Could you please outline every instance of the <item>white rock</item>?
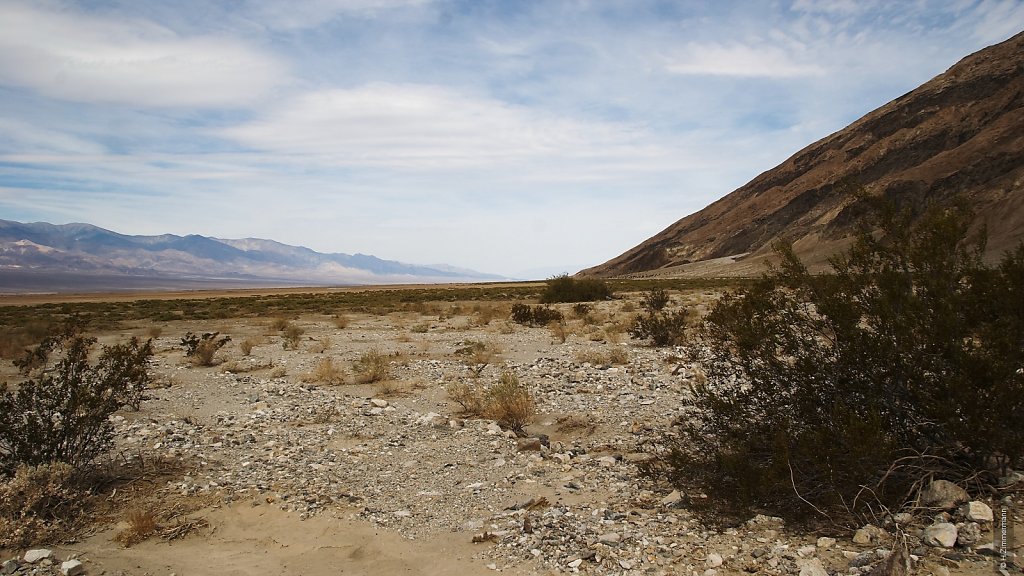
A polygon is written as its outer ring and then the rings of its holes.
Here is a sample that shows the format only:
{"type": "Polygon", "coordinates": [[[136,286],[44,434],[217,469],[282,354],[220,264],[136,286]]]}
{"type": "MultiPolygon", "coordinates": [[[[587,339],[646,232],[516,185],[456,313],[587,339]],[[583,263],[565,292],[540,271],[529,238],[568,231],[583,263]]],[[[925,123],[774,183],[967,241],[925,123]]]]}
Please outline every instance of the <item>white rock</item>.
{"type": "Polygon", "coordinates": [[[85,573],[85,567],[78,559],[72,559],[62,563],[60,569],[61,573],[65,576],[78,576],[85,573]]]}
{"type": "Polygon", "coordinates": [[[718,553],[712,553],[707,556],[706,565],[710,568],[716,568],[722,566],[723,562],[723,558],[718,553]]]}
{"type": "Polygon", "coordinates": [[[370,400],[370,401],[373,406],[380,408],[385,408],[389,406],[388,401],[381,399],[374,398],[370,400]]]}
{"type": "Polygon", "coordinates": [[[806,545],[808,546],[803,546],[798,549],[798,554],[801,556],[810,556],[816,553],[816,546],[806,545]]]}
{"type": "Polygon", "coordinates": [[[613,532],[610,533],[602,534],[598,537],[598,541],[602,543],[609,544],[618,544],[621,540],[620,534],[613,532]]]}
{"type": "Polygon", "coordinates": [[[994,518],[993,511],[986,503],[979,501],[973,501],[960,506],[960,512],[968,520],[974,522],[992,522],[994,518]]]}
{"type": "Polygon", "coordinates": [[[958,534],[955,526],[950,523],[937,523],[925,529],[922,534],[922,540],[925,544],[935,547],[952,548],[956,543],[958,534]]]}
{"type": "Polygon", "coordinates": [[[617,461],[615,457],[611,456],[604,456],[597,459],[600,466],[605,467],[612,467],[616,465],[617,461]]]}
{"type": "Polygon", "coordinates": [[[830,548],[836,545],[836,539],[829,537],[819,537],[816,543],[817,547],[822,548],[830,548]]]}
{"type": "Polygon", "coordinates": [[[820,559],[816,558],[806,560],[799,563],[800,569],[799,576],[828,576],[828,573],[825,569],[820,559]]]}
{"type": "Polygon", "coordinates": [[[570,568],[578,568],[583,562],[583,560],[578,558],[572,561],[567,564],[570,568]]]}
{"type": "Polygon", "coordinates": [[[24,556],[24,561],[31,564],[47,558],[52,558],[53,554],[53,551],[49,549],[32,549],[27,551],[24,556]]]}

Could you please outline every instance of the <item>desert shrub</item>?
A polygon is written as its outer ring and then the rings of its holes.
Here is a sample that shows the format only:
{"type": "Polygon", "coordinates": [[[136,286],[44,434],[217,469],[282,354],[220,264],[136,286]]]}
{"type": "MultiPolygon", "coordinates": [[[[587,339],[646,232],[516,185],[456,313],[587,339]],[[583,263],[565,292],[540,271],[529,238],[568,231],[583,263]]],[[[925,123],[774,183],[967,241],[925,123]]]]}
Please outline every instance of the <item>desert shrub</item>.
{"type": "Polygon", "coordinates": [[[20,548],[30,546],[37,542],[54,541],[67,533],[72,524],[79,515],[85,495],[77,486],[76,469],[63,461],[36,465],[22,464],[16,467],[11,478],[4,482],[0,482],[0,548],[20,548]]]}
{"type": "Polygon", "coordinates": [[[351,322],[350,318],[344,314],[337,314],[333,319],[333,323],[336,328],[341,329],[345,329],[351,322]]]}
{"type": "Polygon", "coordinates": [[[584,302],[580,302],[573,305],[572,309],[573,315],[577,318],[584,318],[591,312],[593,308],[590,304],[584,302]]]}
{"type": "Polygon", "coordinates": [[[336,385],[344,383],[345,377],[344,371],[333,362],[332,358],[327,357],[319,360],[314,367],[312,371],[302,379],[307,382],[318,382],[330,385],[336,385]]]}
{"type": "Polygon", "coordinates": [[[616,365],[622,365],[630,363],[629,351],[622,347],[617,346],[610,349],[607,357],[609,363],[616,365]]]}
{"type": "Polygon", "coordinates": [[[126,514],[125,519],[128,525],[125,529],[119,532],[115,535],[114,540],[126,548],[145,540],[157,532],[160,528],[155,514],[150,510],[136,508],[131,510],[126,514]]]}
{"type": "Polygon", "coordinates": [[[647,312],[657,312],[663,310],[670,302],[670,298],[667,292],[663,289],[657,289],[646,292],[641,300],[641,305],[647,312]]]}
{"type": "Polygon", "coordinates": [[[19,384],[15,393],[4,389],[0,396],[0,475],[9,476],[21,465],[36,466],[53,462],[63,462],[75,467],[86,466],[108,449],[112,442],[113,426],[108,417],[125,406],[137,409],[150,379],[149,360],[152,355],[151,342],[141,343],[134,338],[124,344],[104,346],[95,363],[88,360],[96,339],[70,333],[47,337],[38,348],[28,353],[18,364],[28,379],[19,384]],[[50,360],[54,355],[60,357],[51,367],[50,360]]]}
{"type": "Polygon", "coordinates": [[[290,323],[282,332],[282,347],[287,350],[288,348],[293,350],[298,349],[301,342],[301,338],[305,331],[304,329],[299,326],[290,323]]]}
{"type": "Polygon", "coordinates": [[[483,396],[483,413],[485,417],[495,420],[504,428],[522,434],[524,426],[530,422],[534,416],[535,404],[532,395],[527,387],[519,381],[518,377],[512,371],[505,371],[501,374],[499,382],[487,388],[483,396]]]}
{"type": "Polygon", "coordinates": [[[218,332],[209,333],[205,333],[200,336],[188,331],[185,336],[181,339],[181,344],[185,351],[186,356],[193,365],[200,366],[209,366],[213,365],[216,352],[231,340],[230,336],[225,336],[217,340],[218,332]]]}
{"type": "Polygon", "coordinates": [[[243,356],[249,356],[256,345],[255,341],[251,339],[244,339],[239,345],[239,349],[243,356]]]}
{"type": "Polygon", "coordinates": [[[546,280],[547,286],[541,296],[541,303],[555,303],[586,302],[604,300],[612,297],[612,291],[604,280],[596,278],[575,278],[564,274],[546,280]]]}
{"type": "Polygon", "coordinates": [[[649,311],[645,314],[636,315],[628,333],[634,338],[641,340],[648,340],[652,345],[661,347],[681,344],[685,338],[689,315],[686,310],[678,310],[670,311],[663,310],[659,311],[649,311]]]}
{"type": "Polygon", "coordinates": [[[559,342],[564,344],[567,340],[571,332],[564,322],[557,321],[553,321],[548,324],[549,329],[554,337],[558,339],[559,342]]]}
{"type": "Polygon", "coordinates": [[[289,320],[285,318],[278,317],[273,319],[268,327],[273,331],[281,332],[285,330],[290,324],[289,320]]]}
{"type": "Polygon", "coordinates": [[[446,391],[450,399],[460,405],[464,414],[475,416],[481,416],[484,409],[483,396],[481,392],[475,387],[463,381],[458,381],[447,384],[446,391]]]}
{"type": "Polygon", "coordinates": [[[968,238],[969,211],[960,204],[947,210],[931,209],[916,220],[889,207],[877,208],[848,251],[831,259],[833,274],[812,276],[787,245],[776,246],[782,261],[754,285],[723,297],[706,319],[702,332],[710,351],[705,363],[709,380],[693,385],[693,399],[671,435],[657,447],[661,465],[647,471],[665,472],[676,485],[699,485],[715,502],[748,514],[752,507],[791,518],[822,513],[837,522],[859,523],[881,506],[895,507],[907,502],[925,474],[969,485],[991,482],[1009,466],[1024,465],[1024,337],[1024,243],[992,269],[981,262],[983,240],[968,238]]]}
{"type": "Polygon", "coordinates": [[[409,330],[413,333],[427,333],[430,327],[429,323],[420,323],[412,326],[409,330]]]}
{"type": "Polygon", "coordinates": [[[353,369],[356,381],[363,384],[370,383],[374,383],[391,378],[390,362],[387,356],[382,353],[378,350],[372,349],[361,355],[354,364],[353,369]]]}
{"type": "Polygon", "coordinates": [[[147,337],[153,339],[159,338],[162,334],[163,329],[159,326],[150,326],[146,331],[147,337]]]}
{"type": "Polygon", "coordinates": [[[512,306],[511,317],[512,321],[523,325],[536,326],[546,326],[553,322],[562,322],[564,318],[561,312],[555,309],[545,306],[538,305],[532,308],[524,304],[516,304],[512,306]]]}

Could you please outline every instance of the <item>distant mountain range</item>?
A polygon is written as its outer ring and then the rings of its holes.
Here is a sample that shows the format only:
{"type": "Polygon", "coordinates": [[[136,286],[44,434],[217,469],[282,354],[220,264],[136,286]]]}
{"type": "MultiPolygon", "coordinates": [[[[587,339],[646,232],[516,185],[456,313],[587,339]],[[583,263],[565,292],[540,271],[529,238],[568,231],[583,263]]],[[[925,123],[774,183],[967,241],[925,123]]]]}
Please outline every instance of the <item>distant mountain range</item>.
{"type": "Polygon", "coordinates": [[[579,274],[603,276],[664,276],[759,275],[775,241],[785,238],[812,269],[824,268],[828,256],[844,248],[853,234],[861,207],[837,185],[845,179],[859,182],[869,190],[919,214],[928,203],[943,205],[955,197],[966,198],[976,213],[975,227],[988,229],[987,259],[992,261],[1024,239],[1024,31],[1010,39],[969,56],[915,90],[865,115],[849,126],[813,144],[709,206],[682,219],[636,247],[603,264],[579,274]]]}
{"type": "Polygon", "coordinates": [[[425,283],[502,280],[500,276],[444,265],[418,265],[386,260],[364,254],[322,253],[265,239],[221,239],[196,235],[179,236],[170,234],[151,236],[124,235],[88,224],[23,223],[0,219],[0,292],[13,293],[48,291],[58,292],[124,289],[177,289],[219,287],[425,283]]]}

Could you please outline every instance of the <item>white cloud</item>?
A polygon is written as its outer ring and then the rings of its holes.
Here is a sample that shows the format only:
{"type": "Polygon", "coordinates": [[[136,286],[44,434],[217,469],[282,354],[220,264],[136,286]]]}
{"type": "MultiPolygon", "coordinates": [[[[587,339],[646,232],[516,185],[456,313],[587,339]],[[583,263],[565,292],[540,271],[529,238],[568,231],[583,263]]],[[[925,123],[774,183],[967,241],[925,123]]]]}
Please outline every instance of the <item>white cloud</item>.
{"type": "Polygon", "coordinates": [[[28,88],[52,98],[89,103],[111,103],[145,107],[180,107],[237,106],[252,102],[286,78],[286,70],[278,59],[237,40],[214,37],[182,37],[169,29],[145,20],[118,20],[38,8],[25,4],[0,4],[0,84],[28,88]]]}
{"type": "Polygon", "coordinates": [[[629,125],[609,123],[584,123],[486,98],[468,96],[451,89],[427,85],[375,83],[348,90],[338,89],[320,90],[296,96],[253,122],[221,130],[216,133],[255,150],[301,156],[305,159],[333,165],[362,166],[387,166],[397,168],[439,168],[507,165],[524,160],[553,158],[587,160],[605,159],[611,162],[634,162],[657,152],[640,143],[640,132],[629,125]]]}
{"type": "Polygon", "coordinates": [[[248,3],[249,10],[253,17],[269,28],[284,30],[297,30],[316,27],[340,16],[351,15],[362,17],[371,17],[385,11],[409,9],[430,3],[433,0],[294,0],[286,2],[279,0],[253,0],[248,3]]]}
{"type": "Polygon", "coordinates": [[[697,75],[751,77],[789,78],[819,75],[825,73],[822,68],[814,64],[800,62],[778,46],[752,46],[740,44],[725,45],[716,43],[697,44],[691,43],[681,50],[664,57],[664,67],[670,73],[682,75],[697,75]]]}

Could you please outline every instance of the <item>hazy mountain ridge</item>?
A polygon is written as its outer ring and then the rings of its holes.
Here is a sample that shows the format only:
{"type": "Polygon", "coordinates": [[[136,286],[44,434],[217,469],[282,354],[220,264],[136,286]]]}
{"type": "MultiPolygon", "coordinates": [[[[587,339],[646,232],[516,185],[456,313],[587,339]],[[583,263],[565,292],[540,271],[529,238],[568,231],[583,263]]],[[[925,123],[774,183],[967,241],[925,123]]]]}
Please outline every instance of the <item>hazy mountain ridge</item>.
{"type": "Polygon", "coordinates": [[[10,276],[18,272],[31,272],[38,275],[44,272],[118,276],[156,276],[167,282],[178,276],[194,279],[249,279],[262,285],[277,280],[289,284],[346,284],[499,280],[503,277],[445,265],[427,266],[384,260],[371,255],[337,253],[325,254],[306,248],[263,239],[223,239],[194,235],[181,236],[170,234],[150,236],[129,236],[87,224],[76,223],[61,225],[0,220],[0,275],[10,276]]]}
{"type": "Polygon", "coordinates": [[[1024,238],[1024,33],[967,57],[927,83],[866,115],[847,127],[802,149],[789,159],[707,207],[680,220],[638,246],[601,265],[581,272],[590,275],[757,275],[775,240],[790,239],[799,255],[816,267],[823,266],[827,256],[841,249],[850,238],[860,207],[836,185],[845,179],[854,180],[904,206],[919,210],[928,203],[944,204],[957,195],[967,198],[976,212],[976,227],[985,226],[989,235],[987,256],[991,261],[1024,238]]]}

